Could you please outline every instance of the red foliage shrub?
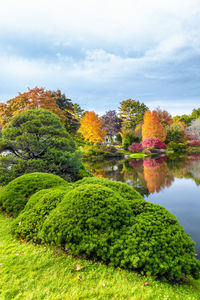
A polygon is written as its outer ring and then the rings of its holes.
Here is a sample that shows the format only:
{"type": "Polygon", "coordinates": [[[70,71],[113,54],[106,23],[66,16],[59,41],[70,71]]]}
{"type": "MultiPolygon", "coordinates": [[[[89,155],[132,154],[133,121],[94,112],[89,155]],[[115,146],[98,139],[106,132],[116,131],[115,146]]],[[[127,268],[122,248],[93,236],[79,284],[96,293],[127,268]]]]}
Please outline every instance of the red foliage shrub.
{"type": "Polygon", "coordinates": [[[132,153],[139,152],[141,152],[143,149],[142,145],[139,143],[133,143],[128,147],[128,151],[132,153]]]}
{"type": "Polygon", "coordinates": [[[166,148],[166,144],[159,139],[154,137],[149,137],[151,138],[146,138],[146,139],[142,141],[142,145],[143,149],[146,148],[164,149],[166,148]]]}
{"type": "Polygon", "coordinates": [[[200,146],[200,140],[192,140],[188,142],[187,141],[187,146],[200,146]]]}

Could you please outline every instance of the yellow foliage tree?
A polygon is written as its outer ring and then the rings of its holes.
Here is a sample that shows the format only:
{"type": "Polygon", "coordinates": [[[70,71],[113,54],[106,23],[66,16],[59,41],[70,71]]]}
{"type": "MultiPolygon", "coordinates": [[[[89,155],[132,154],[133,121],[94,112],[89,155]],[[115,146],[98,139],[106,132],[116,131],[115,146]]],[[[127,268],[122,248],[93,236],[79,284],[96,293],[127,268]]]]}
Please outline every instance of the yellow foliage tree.
{"type": "Polygon", "coordinates": [[[166,133],[164,129],[163,128],[158,116],[157,112],[154,109],[152,112],[149,110],[145,113],[144,118],[144,123],[142,127],[142,138],[143,140],[150,137],[154,137],[158,138],[162,141],[165,141],[166,137],[166,133]]]}
{"type": "Polygon", "coordinates": [[[89,141],[90,142],[96,143],[101,142],[103,141],[105,136],[106,136],[106,131],[102,129],[102,123],[99,119],[97,114],[94,113],[96,112],[87,112],[83,117],[80,122],[81,125],[79,130],[85,139],[89,141]]]}

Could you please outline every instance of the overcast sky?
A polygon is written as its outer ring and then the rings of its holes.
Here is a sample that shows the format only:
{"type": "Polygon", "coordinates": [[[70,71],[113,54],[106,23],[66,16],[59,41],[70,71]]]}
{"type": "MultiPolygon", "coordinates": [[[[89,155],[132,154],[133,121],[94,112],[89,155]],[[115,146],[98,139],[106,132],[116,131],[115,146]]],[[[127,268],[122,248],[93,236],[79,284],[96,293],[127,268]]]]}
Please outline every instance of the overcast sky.
{"type": "Polygon", "coordinates": [[[59,89],[75,102],[79,103],[85,110],[93,110],[100,114],[110,109],[118,109],[120,101],[131,98],[143,102],[152,109],[158,106],[169,111],[173,115],[177,114],[190,113],[193,108],[200,107],[200,0],[55,0],[0,0],[0,102],[4,101],[15,96],[20,92],[26,91],[28,87],[32,88],[36,86],[52,90],[59,89]]]}

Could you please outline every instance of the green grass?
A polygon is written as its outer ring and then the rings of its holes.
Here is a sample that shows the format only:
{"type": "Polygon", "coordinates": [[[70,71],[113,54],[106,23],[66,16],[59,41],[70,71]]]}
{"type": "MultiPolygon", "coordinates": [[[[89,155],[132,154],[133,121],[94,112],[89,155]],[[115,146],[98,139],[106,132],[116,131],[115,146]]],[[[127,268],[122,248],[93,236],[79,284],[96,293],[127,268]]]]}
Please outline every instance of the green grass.
{"type": "Polygon", "coordinates": [[[70,299],[74,300],[79,299],[103,299],[138,299],[136,300],[145,299],[171,299],[169,300],[181,299],[185,300],[200,299],[200,280],[196,281],[192,280],[190,283],[178,284],[172,285],[166,282],[161,282],[145,277],[138,277],[137,273],[125,271],[101,264],[68,255],[57,249],[52,249],[43,245],[38,245],[17,240],[12,237],[9,232],[10,226],[12,220],[0,214],[0,299],[27,299],[25,300],[34,299],[70,299]],[[79,271],[75,271],[77,263],[84,267],[79,271]],[[148,282],[148,285],[144,285],[143,282],[148,282]]]}

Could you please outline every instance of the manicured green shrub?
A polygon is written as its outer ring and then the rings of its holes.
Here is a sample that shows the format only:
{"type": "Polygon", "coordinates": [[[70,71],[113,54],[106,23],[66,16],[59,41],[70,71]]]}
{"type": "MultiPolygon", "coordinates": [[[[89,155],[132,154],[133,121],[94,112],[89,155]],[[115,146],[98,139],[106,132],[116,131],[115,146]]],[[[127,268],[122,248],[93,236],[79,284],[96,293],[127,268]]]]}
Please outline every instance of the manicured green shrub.
{"type": "Polygon", "coordinates": [[[141,274],[153,275],[159,278],[165,277],[169,280],[179,280],[184,278],[185,276],[190,275],[197,279],[200,273],[200,262],[195,258],[194,243],[188,235],[184,233],[183,227],[179,225],[178,221],[175,216],[168,212],[165,208],[158,205],[146,202],[140,202],[133,210],[134,215],[130,221],[130,225],[126,231],[116,243],[113,249],[113,257],[111,257],[111,261],[116,265],[120,264],[120,267],[137,269],[141,274]]]}
{"type": "Polygon", "coordinates": [[[111,190],[110,188],[95,184],[84,184],[67,193],[64,198],[46,219],[39,234],[42,241],[57,245],[61,245],[74,254],[84,254],[88,257],[96,257],[119,267],[138,270],[142,274],[153,275],[160,278],[164,277],[170,280],[178,280],[189,274],[198,279],[200,268],[200,262],[195,259],[194,254],[194,243],[189,236],[185,234],[183,229],[179,224],[176,218],[163,207],[140,200],[135,202],[127,201],[121,197],[118,193],[111,190]]]}
{"type": "Polygon", "coordinates": [[[3,190],[0,194],[0,207],[8,213],[14,215],[12,216],[17,216],[27,203],[30,196],[39,190],[54,187],[61,185],[69,185],[66,181],[58,176],[51,174],[45,173],[41,173],[35,172],[37,173],[32,173],[23,175],[15,179],[8,184],[3,190]]]}
{"type": "Polygon", "coordinates": [[[22,238],[28,240],[32,239],[33,240],[39,242],[38,236],[38,232],[39,232],[42,225],[51,210],[55,208],[59,202],[61,202],[66,193],[73,188],[72,184],[67,186],[60,186],[56,188],[47,189],[39,191],[32,195],[26,205],[24,209],[12,223],[11,231],[14,235],[22,238]]]}
{"type": "Polygon", "coordinates": [[[90,178],[85,178],[74,183],[74,186],[81,186],[85,184],[96,184],[107,187],[118,193],[125,199],[134,201],[139,200],[144,200],[143,198],[137,191],[126,184],[121,182],[113,181],[104,178],[92,177],[90,178]]]}
{"type": "Polygon", "coordinates": [[[122,231],[128,226],[132,213],[127,200],[126,202],[120,195],[109,188],[95,184],[85,184],[85,185],[78,187],[66,194],[62,202],[58,205],[56,209],[52,211],[45,221],[39,235],[44,240],[42,241],[58,245],[59,244],[63,245],[66,249],[70,250],[75,254],[84,254],[101,258],[105,261],[108,261],[110,257],[111,246],[114,241],[119,239],[122,231]]]}
{"type": "Polygon", "coordinates": [[[172,141],[169,144],[168,142],[167,149],[169,150],[173,150],[175,154],[176,153],[178,154],[182,154],[186,153],[188,148],[186,144],[182,143],[176,143],[172,141]]]}

